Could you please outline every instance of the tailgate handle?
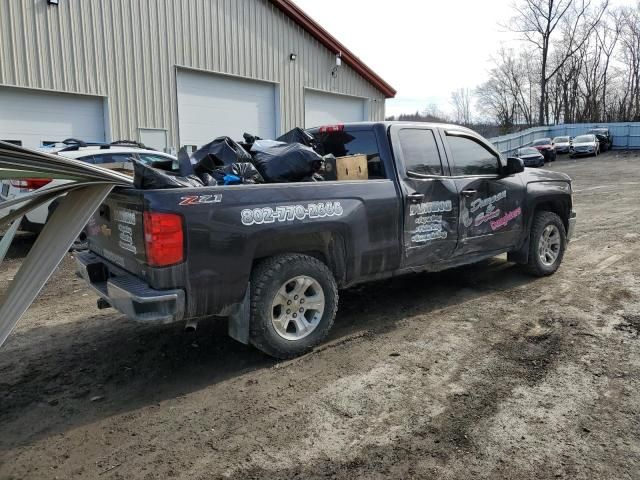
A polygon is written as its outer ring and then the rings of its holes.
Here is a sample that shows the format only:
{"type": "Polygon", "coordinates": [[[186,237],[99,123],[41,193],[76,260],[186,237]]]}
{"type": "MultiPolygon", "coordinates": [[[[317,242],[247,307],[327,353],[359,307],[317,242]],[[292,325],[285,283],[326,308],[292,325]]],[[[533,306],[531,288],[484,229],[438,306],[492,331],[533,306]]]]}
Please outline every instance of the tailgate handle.
{"type": "Polygon", "coordinates": [[[109,221],[110,219],[110,209],[108,205],[104,205],[104,204],[100,206],[99,211],[99,215],[109,221]]]}
{"type": "Polygon", "coordinates": [[[477,190],[470,189],[468,190],[463,190],[462,193],[463,196],[468,197],[472,196],[476,194],[477,194],[477,190]]]}

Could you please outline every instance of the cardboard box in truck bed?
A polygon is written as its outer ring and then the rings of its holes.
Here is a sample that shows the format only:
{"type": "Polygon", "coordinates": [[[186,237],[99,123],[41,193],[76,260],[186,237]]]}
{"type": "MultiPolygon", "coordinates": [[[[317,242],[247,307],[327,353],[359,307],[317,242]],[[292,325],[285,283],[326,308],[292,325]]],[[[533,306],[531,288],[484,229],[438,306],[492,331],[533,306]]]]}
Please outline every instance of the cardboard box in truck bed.
{"type": "Polygon", "coordinates": [[[364,180],[368,179],[368,172],[367,155],[353,155],[351,156],[337,157],[334,162],[330,160],[327,161],[327,165],[325,167],[327,173],[326,178],[328,180],[364,180]]]}

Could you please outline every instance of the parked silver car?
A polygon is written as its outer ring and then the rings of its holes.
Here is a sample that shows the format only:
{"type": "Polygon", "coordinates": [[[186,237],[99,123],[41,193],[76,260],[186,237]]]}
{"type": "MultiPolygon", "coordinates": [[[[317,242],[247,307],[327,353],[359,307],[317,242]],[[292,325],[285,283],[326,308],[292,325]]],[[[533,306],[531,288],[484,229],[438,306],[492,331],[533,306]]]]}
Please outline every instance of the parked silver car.
{"type": "Polygon", "coordinates": [[[570,151],[570,157],[573,158],[580,155],[588,155],[597,156],[600,152],[600,145],[598,140],[595,135],[591,134],[577,136],[573,139],[570,151]]]}
{"type": "Polygon", "coordinates": [[[571,140],[569,136],[558,136],[553,139],[553,144],[555,144],[556,152],[559,153],[568,153],[570,150],[571,140]]]}

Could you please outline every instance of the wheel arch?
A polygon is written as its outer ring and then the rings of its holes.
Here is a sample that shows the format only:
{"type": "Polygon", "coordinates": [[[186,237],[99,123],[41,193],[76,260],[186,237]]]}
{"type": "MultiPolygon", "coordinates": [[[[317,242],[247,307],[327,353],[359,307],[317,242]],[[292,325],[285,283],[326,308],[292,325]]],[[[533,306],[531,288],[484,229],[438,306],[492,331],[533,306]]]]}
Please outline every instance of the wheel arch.
{"type": "Polygon", "coordinates": [[[528,261],[530,238],[530,234],[534,219],[537,213],[542,211],[546,211],[558,214],[567,232],[569,228],[569,222],[572,206],[570,195],[564,192],[551,194],[541,194],[536,196],[531,200],[527,209],[528,213],[522,243],[519,249],[509,253],[509,259],[518,263],[525,263],[528,261]]]}
{"type": "Polygon", "coordinates": [[[326,231],[320,232],[311,232],[280,235],[267,242],[260,243],[255,250],[252,270],[259,263],[270,257],[287,254],[303,254],[317,259],[329,267],[340,287],[346,283],[347,276],[346,253],[346,246],[344,237],[340,232],[326,231]]]}

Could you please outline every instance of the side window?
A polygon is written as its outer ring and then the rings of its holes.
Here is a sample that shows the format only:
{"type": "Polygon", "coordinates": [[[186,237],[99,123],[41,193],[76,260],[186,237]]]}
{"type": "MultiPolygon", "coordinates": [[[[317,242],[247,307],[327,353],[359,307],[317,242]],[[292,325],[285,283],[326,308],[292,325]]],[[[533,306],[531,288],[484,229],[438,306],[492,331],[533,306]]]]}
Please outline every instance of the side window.
{"type": "Polygon", "coordinates": [[[479,143],[466,137],[452,136],[447,136],[448,143],[453,157],[453,161],[454,165],[452,171],[453,176],[474,175],[495,175],[499,173],[499,162],[495,154],[487,149],[479,143]]]}
{"type": "Polygon", "coordinates": [[[22,141],[20,140],[1,140],[7,143],[9,143],[18,146],[22,146],[22,141]]]}
{"type": "Polygon", "coordinates": [[[134,154],[128,153],[107,153],[105,154],[98,154],[93,156],[95,164],[100,164],[123,163],[130,162],[133,157],[134,159],[134,154]]]}
{"type": "Polygon", "coordinates": [[[401,129],[398,134],[404,162],[407,173],[414,173],[424,175],[432,175],[443,176],[443,171],[440,156],[434,135],[431,130],[417,129],[401,129]]]}

